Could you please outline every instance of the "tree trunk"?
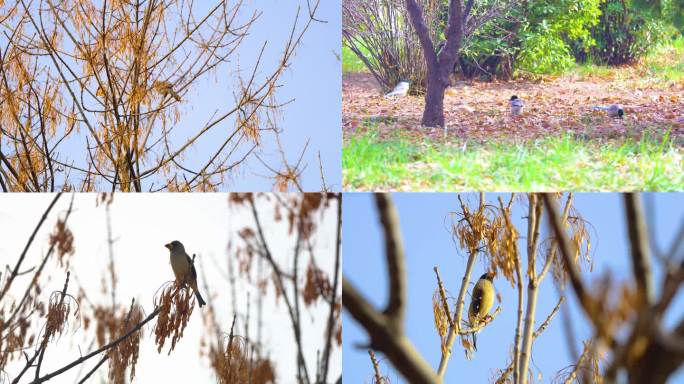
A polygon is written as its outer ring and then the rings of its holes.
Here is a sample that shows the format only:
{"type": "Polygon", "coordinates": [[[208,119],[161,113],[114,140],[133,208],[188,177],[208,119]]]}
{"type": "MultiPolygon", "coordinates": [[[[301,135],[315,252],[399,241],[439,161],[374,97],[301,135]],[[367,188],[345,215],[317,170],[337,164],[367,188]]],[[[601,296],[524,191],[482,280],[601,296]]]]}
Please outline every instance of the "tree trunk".
{"type": "MultiPolygon", "coordinates": [[[[430,36],[430,31],[425,22],[422,8],[416,0],[406,0],[406,8],[413,26],[421,44],[426,62],[427,70],[427,85],[424,114],[422,120],[422,125],[428,127],[444,127],[444,119],[443,102],[445,90],[449,84],[449,76],[459,56],[459,51],[463,34],[463,23],[465,19],[462,8],[461,0],[450,0],[448,14],[448,24],[445,32],[446,40],[439,53],[435,51],[435,46],[430,36]]],[[[469,7],[472,7],[472,2],[469,2],[469,7]]]]}
{"type": "Polygon", "coordinates": [[[426,96],[425,97],[425,106],[421,124],[426,127],[444,127],[445,124],[443,103],[445,91],[448,85],[448,76],[446,81],[440,76],[441,68],[428,68],[426,96]]]}

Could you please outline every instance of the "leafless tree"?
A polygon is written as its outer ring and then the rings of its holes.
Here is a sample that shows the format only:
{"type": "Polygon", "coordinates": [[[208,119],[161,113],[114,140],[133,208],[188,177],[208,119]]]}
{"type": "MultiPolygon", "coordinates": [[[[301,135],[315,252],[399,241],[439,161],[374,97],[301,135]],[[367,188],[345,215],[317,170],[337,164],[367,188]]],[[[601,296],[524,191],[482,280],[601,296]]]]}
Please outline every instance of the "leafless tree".
{"type": "MultiPolygon", "coordinates": [[[[328,383],[330,362],[333,349],[341,344],[341,302],[339,280],[341,264],[341,224],[342,200],[339,194],[308,193],[306,194],[231,194],[230,201],[232,206],[238,209],[248,208],[254,220],[253,224],[247,225],[239,230],[240,243],[230,250],[237,254],[241,273],[249,276],[254,265],[257,269],[255,282],[262,291],[272,284],[278,298],[283,298],[289,317],[297,352],[295,359],[298,383],[328,383]],[[316,367],[308,366],[304,357],[305,347],[303,343],[303,335],[305,331],[302,324],[303,311],[320,303],[328,306],[328,314],[325,320],[325,333],[322,337],[316,367]],[[319,218],[331,203],[336,203],[336,243],[332,277],[321,268],[320,257],[314,250],[317,230],[321,224],[319,218]],[[274,251],[265,231],[265,222],[287,224],[288,231],[296,238],[290,265],[283,264],[282,250],[274,251]],[[256,200],[268,201],[273,199],[274,209],[271,217],[267,217],[257,209],[256,200]],[[302,270],[306,259],[306,271],[302,270]]],[[[259,307],[257,324],[261,324],[261,302],[258,297],[256,302],[259,307]]]]}
{"type": "MultiPolygon", "coordinates": [[[[267,41],[256,52],[253,65],[245,68],[239,65],[238,51],[255,28],[260,28],[260,12],[249,10],[243,1],[216,0],[211,4],[199,2],[148,0],[94,2],[83,0],[15,0],[0,3],[0,103],[0,189],[7,191],[111,190],[117,191],[199,191],[219,189],[240,164],[263,148],[264,135],[279,135],[276,113],[287,101],[279,102],[275,91],[281,86],[281,79],[304,35],[313,23],[321,22],[315,17],[320,0],[307,0],[307,10],[297,13],[276,64],[264,63],[267,41]],[[233,97],[211,114],[191,123],[182,121],[182,107],[192,103],[192,91],[214,74],[218,84],[210,86],[233,90],[233,97]],[[195,150],[201,143],[202,154],[195,150]]],[[[299,173],[286,174],[285,185],[296,184],[299,173]]]]}

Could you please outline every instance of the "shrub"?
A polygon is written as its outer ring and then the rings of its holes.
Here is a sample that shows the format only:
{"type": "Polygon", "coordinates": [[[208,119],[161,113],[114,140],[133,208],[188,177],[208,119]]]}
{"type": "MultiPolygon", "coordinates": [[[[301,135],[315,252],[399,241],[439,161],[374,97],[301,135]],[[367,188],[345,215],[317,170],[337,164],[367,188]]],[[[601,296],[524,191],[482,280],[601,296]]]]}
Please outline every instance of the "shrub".
{"type": "MultiPolygon", "coordinates": [[[[404,6],[403,0],[343,0],[342,4],[343,24],[343,44],[356,54],[379,83],[385,92],[391,90],[402,78],[411,81],[411,93],[421,93],[425,90],[426,70],[425,61],[420,43],[413,29],[404,6]]],[[[435,34],[438,29],[438,14],[443,0],[422,0],[427,25],[435,34]]]]}
{"type": "Polygon", "coordinates": [[[592,28],[591,35],[597,44],[590,50],[593,61],[598,64],[619,65],[632,63],[642,57],[655,42],[665,34],[665,24],[653,17],[649,11],[632,5],[630,1],[616,0],[606,0],[601,6],[600,24],[592,28]]]}
{"type": "Polygon", "coordinates": [[[574,63],[573,52],[568,42],[577,41],[576,48],[582,52],[594,44],[589,30],[599,22],[600,10],[599,5],[602,0],[538,0],[528,3],[527,8],[523,10],[524,20],[520,29],[519,37],[521,41],[521,47],[518,58],[518,68],[535,73],[541,73],[558,72],[566,69],[574,63]]]}
{"type": "MultiPolygon", "coordinates": [[[[496,18],[492,20],[467,38],[461,53],[459,72],[466,78],[481,75],[510,77],[514,69],[535,73],[546,73],[563,71],[574,63],[573,50],[569,44],[578,41],[573,47],[580,51],[586,51],[593,43],[590,33],[590,28],[598,23],[600,11],[599,6],[600,0],[534,0],[518,3],[514,6],[509,7],[496,18]]],[[[485,1],[479,3],[480,12],[487,12],[492,9],[492,5],[485,1]]]]}

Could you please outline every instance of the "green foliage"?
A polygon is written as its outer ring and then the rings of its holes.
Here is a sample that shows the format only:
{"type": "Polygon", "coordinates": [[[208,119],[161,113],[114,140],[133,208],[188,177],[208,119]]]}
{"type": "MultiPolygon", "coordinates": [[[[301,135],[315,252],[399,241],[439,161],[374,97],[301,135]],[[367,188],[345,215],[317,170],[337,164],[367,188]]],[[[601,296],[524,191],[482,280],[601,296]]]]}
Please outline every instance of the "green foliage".
{"type": "Polygon", "coordinates": [[[520,69],[534,73],[558,73],[571,67],[574,63],[574,59],[570,53],[570,50],[561,36],[554,33],[541,33],[538,31],[522,33],[520,37],[525,48],[521,50],[519,65],[520,69]]]}
{"type": "Polygon", "coordinates": [[[648,68],[648,78],[660,80],[662,84],[673,83],[684,79],[684,45],[684,37],[680,37],[671,43],[658,45],[644,58],[643,62],[644,66],[648,68]]]}
{"type": "Polygon", "coordinates": [[[665,40],[660,44],[655,45],[636,65],[624,66],[618,68],[594,64],[588,61],[576,64],[566,73],[585,81],[592,81],[596,78],[609,78],[617,84],[630,84],[631,87],[658,88],[664,89],[669,88],[680,81],[684,80],[684,37],[680,37],[672,41],[665,40]]]}
{"type": "Polygon", "coordinates": [[[662,21],[670,24],[679,29],[680,32],[684,33],[684,0],[630,0],[631,7],[641,12],[647,12],[662,21]]]}
{"type": "MultiPolygon", "coordinates": [[[[485,75],[489,77],[494,75],[509,78],[512,74],[512,60],[520,48],[514,32],[517,28],[517,24],[511,20],[511,9],[504,16],[490,20],[475,31],[465,39],[461,48],[458,70],[463,76],[468,78],[485,75]]],[[[477,7],[474,12],[476,17],[487,10],[477,7]]]]}
{"type": "Polygon", "coordinates": [[[599,7],[601,0],[541,0],[528,2],[528,8],[522,11],[525,19],[519,34],[522,45],[519,57],[519,68],[527,71],[537,73],[559,72],[572,66],[574,59],[567,41],[571,40],[582,41],[581,48],[588,49],[594,42],[590,34],[590,28],[598,23],[601,12],[599,7]]]}
{"type": "MultiPolygon", "coordinates": [[[[615,65],[634,62],[660,43],[671,41],[674,35],[672,25],[684,28],[684,0],[534,0],[509,2],[500,0],[475,0],[471,20],[467,27],[455,71],[467,78],[482,77],[488,79],[494,76],[508,78],[517,70],[530,73],[558,73],[573,67],[576,61],[615,65]],[[478,20],[487,20],[479,25],[478,20]]],[[[405,17],[402,0],[353,0],[363,4],[376,4],[377,10],[386,7],[391,23],[377,16],[366,17],[364,23],[354,23],[353,39],[346,39],[345,44],[359,49],[358,55],[366,58],[371,68],[383,79],[380,83],[388,89],[401,77],[410,79],[418,91],[424,83],[424,60],[415,35],[405,17]],[[369,40],[368,34],[378,35],[372,44],[357,39],[369,40]]],[[[425,8],[426,22],[431,30],[436,49],[440,49],[447,23],[448,0],[420,0],[425,8]]],[[[361,61],[353,60],[343,50],[343,67],[345,71],[359,71],[361,61]]],[[[360,7],[347,7],[347,12],[358,13],[360,7]]]]}
{"type": "Polygon", "coordinates": [[[684,0],[673,0],[669,2],[666,8],[666,14],[669,15],[669,18],[673,25],[678,28],[681,33],[684,33],[684,0]]]}
{"type": "MultiPolygon", "coordinates": [[[[572,66],[574,61],[568,41],[582,41],[581,49],[586,49],[593,43],[589,30],[597,23],[600,14],[599,5],[602,0],[532,0],[525,2],[519,2],[502,10],[502,15],[485,24],[471,35],[467,37],[461,52],[460,72],[467,77],[471,77],[475,74],[500,75],[508,78],[515,68],[528,72],[539,73],[559,72],[572,66]]],[[[495,6],[487,2],[478,2],[474,12],[485,13],[495,6]]]]}

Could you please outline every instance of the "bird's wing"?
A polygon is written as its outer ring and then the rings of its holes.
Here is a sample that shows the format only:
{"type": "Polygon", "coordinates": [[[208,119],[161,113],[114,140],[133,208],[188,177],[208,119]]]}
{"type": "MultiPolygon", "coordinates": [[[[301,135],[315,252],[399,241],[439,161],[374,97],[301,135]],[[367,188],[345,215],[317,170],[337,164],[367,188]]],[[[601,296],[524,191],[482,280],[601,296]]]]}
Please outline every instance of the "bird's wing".
{"type": "Polygon", "coordinates": [[[477,296],[479,297],[474,298],[472,302],[473,309],[473,313],[478,314],[480,309],[481,303],[481,296],[477,296]]]}
{"type": "Polygon", "coordinates": [[[472,298],[469,313],[469,317],[473,318],[477,317],[480,309],[481,303],[481,295],[477,295],[475,291],[477,291],[477,283],[473,293],[474,295],[472,298]]]}
{"type": "Polygon", "coordinates": [[[193,280],[196,280],[197,276],[196,270],[191,258],[186,253],[186,256],[188,263],[191,267],[191,276],[193,280]]]}

